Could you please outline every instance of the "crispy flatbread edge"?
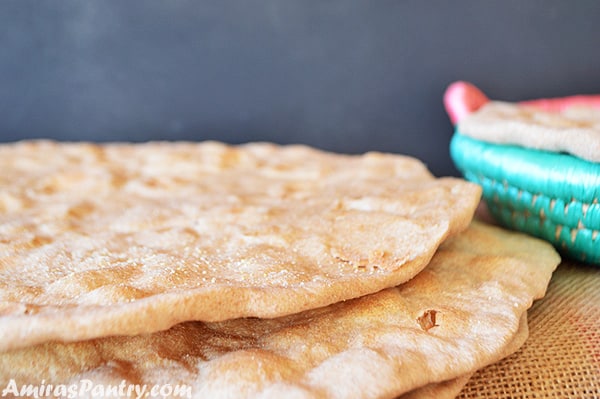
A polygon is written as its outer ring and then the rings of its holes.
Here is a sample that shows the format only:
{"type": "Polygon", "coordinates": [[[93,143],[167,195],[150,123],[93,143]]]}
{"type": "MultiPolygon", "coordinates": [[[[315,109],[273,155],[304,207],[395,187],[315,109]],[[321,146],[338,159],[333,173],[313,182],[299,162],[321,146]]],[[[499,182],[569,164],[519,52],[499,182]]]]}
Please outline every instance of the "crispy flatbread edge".
{"type": "MultiPolygon", "coordinates": [[[[273,318],[332,304],[341,300],[359,297],[375,292],[375,284],[363,284],[352,289],[350,296],[348,287],[342,286],[335,293],[328,292],[316,301],[314,297],[315,292],[306,287],[298,290],[291,290],[287,288],[267,288],[274,293],[267,296],[262,294],[263,289],[251,288],[227,288],[191,290],[181,293],[167,293],[116,306],[81,306],[71,309],[57,308],[55,315],[46,310],[45,314],[32,318],[27,315],[11,316],[4,316],[0,324],[10,325],[10,329],[4,329],[0,334],[0,352],[30,346],[48,341],[71,342],[116,335],[134,335],[165,330],[181,322],[196,320],[212,322],[243,317],[273,318]],[[228,317],[215,319],[210,317],[211,307],[231,307],[228,317]],[[275,303],[271,299],[277,296],[286,300],[275,303]],[[312,303],[299,307],[298,303],[312,303]],[[255,309],[263,309],[262,313],[255,309]]],[[[386,288],[395,286],[410,279],[413,273],[398,273],[386,279],[386,288]],[[400,275],[400,283],[395,283],[400,275]]],[[[435,248],[424,256],[416,259],[410,263],[419,264],[418,271],[424,269],[435,252],[435,248]]]]}
{"type": "MultiPolygon", "coordinates": [[[[450,380],[437,383],[432,383],[402,395],[396,399],[451,399],[456,397],[468,383],[470,379],[476,371],[473,372],[450,380]]],[[[528,338],[529,334],[529,329],[527,319],[527,313],[524,313],[521,317],[518,331],[513,339],[507,346],[504,351],[495,359],[490,362],[487,366],[497,362],[517,352],[524,344],[528,338]]]]}
{"type": "Polygon", "coordinates": [[[246,317],[274,318],[328,305],[341,301],[360,297],[402,284],[412,278],[427,266],[439,247],[444,241],[466,230],[470,225],[481,196],[481,186],[465,182],[461,189],[470,191],[461,205],[455,208],[453,216],[444,221],[443,232],[432,247],[421,256],[406,262],[387,275],[360,280],[353,284],[337,284],[324,291],[314,290],[307,284],[296,289],[282,288],[226,287],[193,289],[182,292],[160,294],[116,306],[77,306],[72,308],[56,307],[55,313],[51,307],[45,307],[43,313],[30,317],[36,311],[22,304],[10,304],[22,308],[22,314],[0,316],[0,352],[52,341],[61,342],[72,342],[114,335],[134,335],[165,330],[181,322],[196,320],[210,322],[246,317]],[[216,306],[228,310],[215,319],[213,310],[216,306]],[[265,296],[264,291],[273,291],[265,296]],[[11,328],[1,328],[4,324],[11,328]]]}

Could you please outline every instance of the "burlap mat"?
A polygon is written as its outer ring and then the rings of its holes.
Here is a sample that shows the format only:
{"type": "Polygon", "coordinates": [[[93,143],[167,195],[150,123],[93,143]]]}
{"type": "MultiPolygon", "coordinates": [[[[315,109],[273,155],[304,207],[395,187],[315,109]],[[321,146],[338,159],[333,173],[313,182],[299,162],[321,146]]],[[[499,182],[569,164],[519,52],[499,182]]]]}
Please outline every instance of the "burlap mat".
{"type": "Polygon", "coordinates": [[[600,398],[600,269],[564,261],[554,274],[545,298],[535,303],[529,312],[530,336],[522,349],[513,355],[476,373],[457,398],[524,398],[600,398]]]}

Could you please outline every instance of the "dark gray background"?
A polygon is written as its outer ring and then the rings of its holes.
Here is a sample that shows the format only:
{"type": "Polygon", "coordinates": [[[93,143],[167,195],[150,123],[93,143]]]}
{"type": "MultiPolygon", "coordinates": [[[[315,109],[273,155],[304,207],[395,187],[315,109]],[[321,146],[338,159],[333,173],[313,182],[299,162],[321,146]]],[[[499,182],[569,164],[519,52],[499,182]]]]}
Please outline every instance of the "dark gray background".
{"type": "Polygon", "coordinates": [[[262,140],[284,143],[304,143],[330,150],[353,153],[375,150],[409,154],[422,158],[436,175],[457,174],[448,155],[448,144],[452,131],[441,102],[443,91],[450,82],[461,79],[473,82],[495,99],[514,100],[579,93],[600,93],[600,1],[369,1],[339,0],[323,1],[244,0],[234,1],[66,1],[18,1],[0,1],[0,142],[42,137],[69,140],[119,140],[182,139],[193,140],[216,139],[233,143],[262,140]]]}

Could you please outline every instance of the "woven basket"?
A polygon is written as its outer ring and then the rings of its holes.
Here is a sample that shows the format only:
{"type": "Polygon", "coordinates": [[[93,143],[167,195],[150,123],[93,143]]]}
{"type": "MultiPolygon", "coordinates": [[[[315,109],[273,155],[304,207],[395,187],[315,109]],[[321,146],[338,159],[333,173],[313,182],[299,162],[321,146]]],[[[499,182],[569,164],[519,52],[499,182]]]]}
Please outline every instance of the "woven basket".
{"type": "MultiPolygon", "coordinates": [[[[452,159],[465,178],[482,186],[484,199],[492,216],[505,227],[525,232],[551,242],[563,254],[577,260],[600,266],[600,165],[571,155],[509,145],[489,143],[468,137],[456,131],[451,142],[450,151],[452,159]]],[[[454,122],[469,112],[473,111],[486,101],[480,91],[476,102],[453,98],[445,100],[448,112],[454,122]]]]}
{"type": "Polygon", "coordinates": [[[515,146],[491,144],[470,138],[457,132],[451,142],[451,157],[466,179],[480,184],[483,189],[483,196],[493,217],[506,227],[525,232],[544,239],[552,243],[563,253],[575,259],[600,265],[600,164],[593,163],[568,155],[528,149],[515,146]]]}

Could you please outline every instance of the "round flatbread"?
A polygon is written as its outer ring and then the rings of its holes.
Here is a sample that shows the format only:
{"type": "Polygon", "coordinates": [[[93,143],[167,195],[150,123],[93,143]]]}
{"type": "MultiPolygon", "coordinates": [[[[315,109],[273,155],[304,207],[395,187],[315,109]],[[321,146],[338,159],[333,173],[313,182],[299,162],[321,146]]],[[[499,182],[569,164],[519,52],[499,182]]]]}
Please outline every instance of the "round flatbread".
{"type": "Polygon", "coordinates": [[[41,379],[54,384],[76,384],[85,379],[103,387],[125,383],[151,386],[165,384],[189,387],[191,396],[201,398],[234,398],[249,397],[272,398],[394,398],[419,387],[461,377],[499,359],[522,333],[524,314],[534,299],[543,296],[553,271],[559,262],[559,257],[549,243],[475,222],[466,232],[445,242],[425,270],[407,283],[367,296],[296,314],[274,319],[247,318],[213,323],[191,322],[179,324],[166,331],[131,337],[111,337],[67,344],[49,343],[0,354],[0,381],[14,380],[17,385],[39,383],[41,379]]]}
{"type": "MultiPolygon", "coordinates": [[[[416,389],[400,396],[396,399],[452,399],[457,397],[462,390],[469,382],[474,373],[470,373],[447,381],[432,383],[416,389]]],[[[503,352],[493,361],[495,363],[506,358],[520,349],[528,338],[529,332],[527,317],[527,313],[524,313],[521,319],[517,333],[511,342],[505,347],[503,352]]],[[[482,391],[485,392],[484,388],[482,391]]]]}
{"type": "Polygon", "coordinates": [[[496,101],[491,101],[482,106],[479,110],[466,116],[458,123],[457,130],[463,134],[484,141],[499,144],[512,144],[524,147],[555,152],[565,152],[592,162],[600,162],[600,110],[597,105],[593,107],[587,107],[580,105],[569,107],[552,112],[528,105],[496,101]]]}
{"type": "Polygon", "coordinates": [[[409,157],[377,153],[355,156],[332,154],[301,146],[254,144],[235,147],[213,142],[203,143],[92,144],[39,141],[0,145],[0,345],[1,350],[53,340],[71,341],[111,335],[130,335],[159,331],[186,320],[218,321],[241,317],[277,317],[365,295],[405,282],[422,270],[443,240],[467,227],[480,196],[480,187],[454,178],[435,179],[421,162],[409,157]]]}

